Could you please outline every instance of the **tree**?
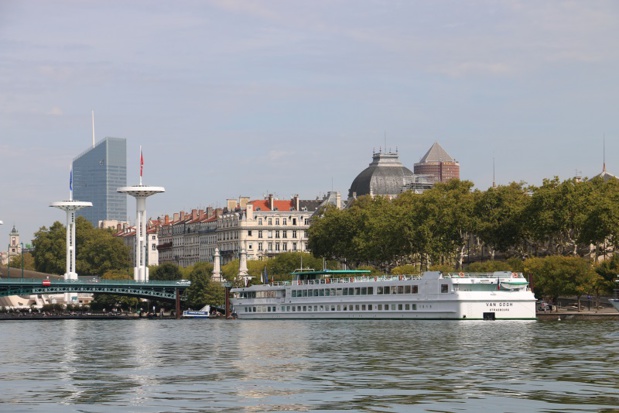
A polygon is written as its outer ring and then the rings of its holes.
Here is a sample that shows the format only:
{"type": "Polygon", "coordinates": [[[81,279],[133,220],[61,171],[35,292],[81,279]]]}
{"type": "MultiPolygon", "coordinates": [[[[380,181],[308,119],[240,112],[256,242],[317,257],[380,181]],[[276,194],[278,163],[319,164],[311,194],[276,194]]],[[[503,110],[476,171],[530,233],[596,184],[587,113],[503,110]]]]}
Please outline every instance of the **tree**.
{"type": "Polygon", "coordinates": [[[521,244],[525,236],[525,230],[523,213],[531,199],[523,183],[513,183],[509,185],[494,187],[482,192],[475,203],[474,214],[477,224],[476,234],[484,244],[489,247],[493,258],[495,251],[507,252],[511,248],[520,247],[521,256],[524,251],[521,244]]]}
{"type": "Polygon", "coordinates": [[[55,221],[49,229],[45,227],[41,227],[35,234],[33,241],[34,250],[33,251],[35,270],[40,272],[52,274],[64,274],[66,269],[65,263],[66,247],[66,229],[59,221],[55,221]]]}
{"type": "Polygon", "coordinates": [[[154,271],[149,271],[149,280],[169,281],[178,280],[182,279],[182,273],[178,265],[168,262],[166,262],[158,266],[154,267],[154,271]]]}
{"type": "Polygon", "coordinates": [[[12,257],[9,263],[9,266],[15,268],[22,268],[22,259],[23,261],[23,268],[26,270],[35,270],[34,258],[30,252],[24,252],[23,254],[17,255],[12,257]]]}
{"type": "Polygon", "coordinates": [[[212,276],[213,264],[201,262],[194,265],[188,277],[191,282],[191,286],[187,289],[185,293],[187,300],[186,305],[191,308],[201,308],[207,304],[222,307],[225,303],[225,289],[220,283],[212,281],[212,276]]]}
{"type": "Polygon", "coordinates": [[[583,230],[580,235],[579,242],[587,244],[592,244],[597,248],[602,245],[602,255],[596,251],[595,256],[601,255],[606,256],[608,250],[607,246],[611,246],[615,250],[619,244],[619,180],[613,179],[605,181],[601,178],[597,177],[590,182],[593,189],[590,199],[591,209],[583,225],[583,230]]]}
{"type": "Polygon", "coordinates": [[[594,186],[588,181],[580,181],[576,179],[572,179],[560,182],[556,176],[553,180],[545,179],[542,186],[538,188],[532,187],[532,198],[524,214],[528,219],[527,225],[534,240],[538,242],[538,248],[552,254],[564,254],[578,255],[579,241],[587,218],[591,210],[591,193],[594,186]]]}
{"type": "Polygon", "coordinates": [[[551,297],[554,303],[557,303],[559,296],[576,295],[580,309],[580,298],[583,294],[593,291],[593,286],[596,281],[596,276],[589,261],[583,258],[571,256],[568,257],[555,255],[542,258],[532,258],[525,260],[524,265],[526,273],[532,274],[534,290],[538,298],[547,297],[551,297]]]}
{"type": "MultiPolygon", "coordinates": [[[[114,237],[110,230],[94,228],[90,222],[83,217],[76,217],[76,271],[83,275],[101,275],[110,270],[125,270],[131,267],[130,249],[118,238],[114,237]]],[[[66,227],[57,221],[48,229],[43,227],[35,234],[33,256],[36,271],[53,274],[64,274],[66,270],[66,227]]]]}

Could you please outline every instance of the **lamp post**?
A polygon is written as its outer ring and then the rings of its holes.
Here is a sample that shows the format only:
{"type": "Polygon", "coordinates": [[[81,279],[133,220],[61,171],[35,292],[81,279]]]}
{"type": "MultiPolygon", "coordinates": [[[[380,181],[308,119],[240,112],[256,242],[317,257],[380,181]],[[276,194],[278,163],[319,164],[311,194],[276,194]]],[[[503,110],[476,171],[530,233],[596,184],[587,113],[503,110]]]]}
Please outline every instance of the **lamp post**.
{"type": "Polygon", "coordinates": [[[24,250],[23,243],[24,242],[20,243],[21,249],[21,277],[23,283],[24,275],[24,250]]]}

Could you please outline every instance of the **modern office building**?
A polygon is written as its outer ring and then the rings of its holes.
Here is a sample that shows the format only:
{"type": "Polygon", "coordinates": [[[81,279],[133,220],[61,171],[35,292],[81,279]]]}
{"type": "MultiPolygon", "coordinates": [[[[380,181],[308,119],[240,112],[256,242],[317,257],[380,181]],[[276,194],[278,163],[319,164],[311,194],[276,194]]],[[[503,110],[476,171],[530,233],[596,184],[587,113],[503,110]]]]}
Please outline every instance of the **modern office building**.
{"type": "Polygon", "coordinates": [[[446,152],[438,143],[434,143],[425,155],[423,156],[419,162],[414,164],[414,173],[417,175],[423,175],[432,176],[435,182],[446,182],[452,179],[460,179],[460,164],[446,152]]]}
{"type": "Polygon", "coordinates": [[[123,193],[117,193],[117,188],[127,186],[127,160],[126,139],[122,138],[106,137],[74,159],[73,164],[73,196],[81,201],[92,202],[93,207],[83,209],[77,212],[77,216],[82,216],[89,220],[97,228],[102,220],[116,220],[124,222],[127,220],[127,195],[123,193]]]}

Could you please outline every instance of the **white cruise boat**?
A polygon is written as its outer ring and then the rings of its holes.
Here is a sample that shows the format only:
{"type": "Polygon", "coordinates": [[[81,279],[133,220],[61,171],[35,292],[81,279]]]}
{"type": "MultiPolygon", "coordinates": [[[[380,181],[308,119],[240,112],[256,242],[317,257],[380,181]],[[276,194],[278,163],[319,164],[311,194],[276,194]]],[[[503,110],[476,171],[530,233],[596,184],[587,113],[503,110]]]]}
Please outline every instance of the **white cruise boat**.
{"type": "Polygon", "coordinates": [[[521,273],[507,272],[479,273],[457,273],[425,272],[419,276],[370,276],[370,271],[358,270],[293,271],[293,280],[231,289],[233,310],[239,319],[410,319],[497,320],[512,319],[528,320],[536,318],[535,304],[536,300],[525,279],[521,273]]]}

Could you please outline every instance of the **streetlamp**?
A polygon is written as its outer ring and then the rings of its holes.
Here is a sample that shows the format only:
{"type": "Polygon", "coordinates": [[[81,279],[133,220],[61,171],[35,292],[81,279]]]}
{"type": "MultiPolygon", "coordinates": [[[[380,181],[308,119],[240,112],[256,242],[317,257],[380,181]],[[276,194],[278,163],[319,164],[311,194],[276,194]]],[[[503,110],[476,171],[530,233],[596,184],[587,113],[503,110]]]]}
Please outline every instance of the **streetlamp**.
{"type": "Polygon", "coordinates": [[[23,283],[24,275],[24,248],[23,243],[24,242],[20,243],[21,249],[21,277],[23,283]]]}

